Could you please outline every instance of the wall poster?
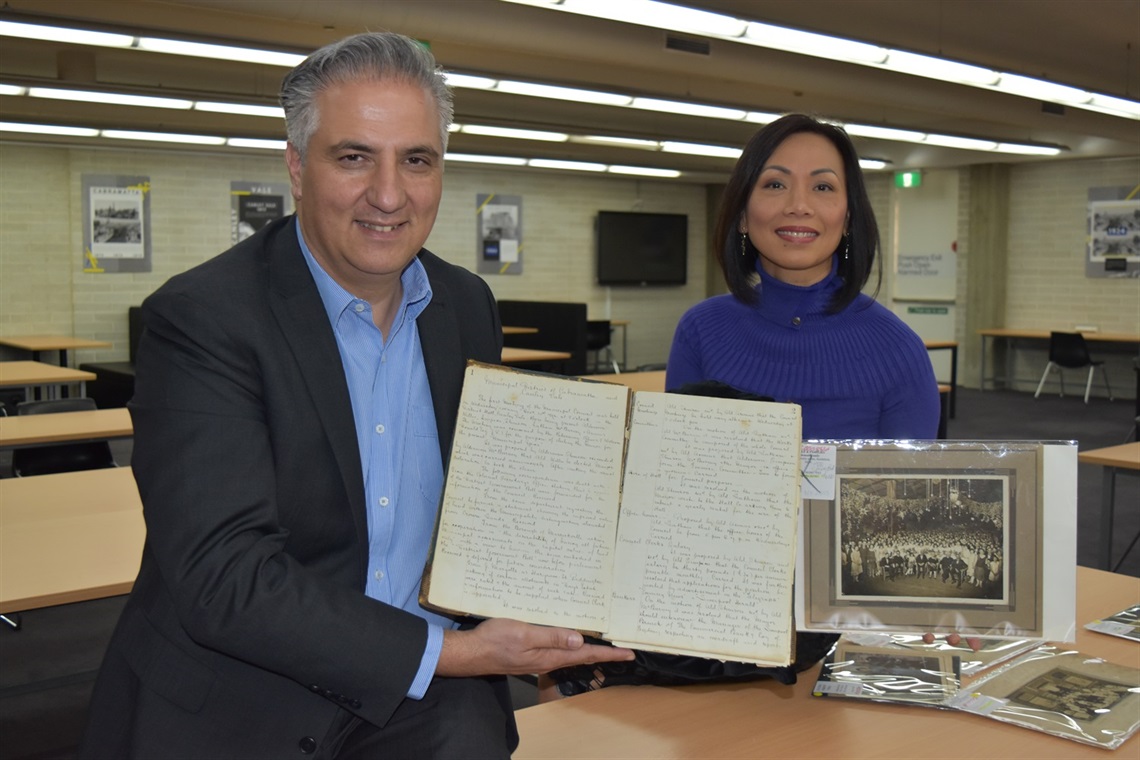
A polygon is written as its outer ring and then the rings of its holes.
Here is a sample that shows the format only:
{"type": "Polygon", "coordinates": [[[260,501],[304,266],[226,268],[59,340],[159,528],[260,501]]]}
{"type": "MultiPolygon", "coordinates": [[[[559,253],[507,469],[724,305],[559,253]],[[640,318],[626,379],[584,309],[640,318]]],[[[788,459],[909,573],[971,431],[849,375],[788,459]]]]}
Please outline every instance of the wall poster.
{"type": "Polygon", "coordinates": [[[289,183],[262,183],[238,181],[232,181],[230,191],[232,240],[235,244],[254,234],[271,221],[292,213],[292,202],[291,189],[289,183]]]}
{"type": "Polygon", "coordinates": [[[1140,277],[1140,196],[1140,185],[1134,188],[1122,187],[1089,188],[1088,195],[1086,262],[1086,277],[1140,277]]]}
{"type": "Polygon", "coordinates": [[[84,234],[83,271],[90,273],[151,272],[150,195],[150,177],[134,176],[83,174],[82,179],[84,234]]]}
{"type": "Polygon", "coordinates": [[[476,199],[477,272],[481,274],[522,274],[522,197],[479,193],[476,199]]]}

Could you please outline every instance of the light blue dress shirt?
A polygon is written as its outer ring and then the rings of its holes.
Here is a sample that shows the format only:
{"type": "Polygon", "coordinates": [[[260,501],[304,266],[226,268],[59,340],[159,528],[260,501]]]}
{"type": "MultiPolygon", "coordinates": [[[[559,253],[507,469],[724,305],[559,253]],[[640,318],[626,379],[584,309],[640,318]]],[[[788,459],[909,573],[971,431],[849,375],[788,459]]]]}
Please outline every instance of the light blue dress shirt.
{"type": "Polygon", "coordinates": [[[429,623],[427,645],[408,696],[417,700],[423,696],[434,674],[442,646],[443,629],[457,626],[451,619],[423,609],[418,602],[420,581],[429,549],[443,483],[443,467],[432,401],[415,321],[431,300],[432,292],[423,264],[415,258],[401,275],[402,298],[386,342],[374,323],[371,305],[347,292],[320,267],[305,243],[298,223],[296,234],[334,330],[350,394],[364,478],[369,534],[369,558],[366,595],[424,618],[429,623]]]}

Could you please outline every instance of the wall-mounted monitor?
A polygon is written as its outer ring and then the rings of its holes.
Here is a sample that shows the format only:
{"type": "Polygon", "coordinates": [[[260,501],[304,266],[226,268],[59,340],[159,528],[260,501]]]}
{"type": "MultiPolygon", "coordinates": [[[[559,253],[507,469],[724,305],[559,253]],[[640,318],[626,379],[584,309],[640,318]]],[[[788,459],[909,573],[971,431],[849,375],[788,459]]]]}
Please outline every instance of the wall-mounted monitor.
{"type": "Polygon", "coordinates": [[[687,215],[681,214],[605,211],[599,211],[597,218],[597,280],[600,285],[626,286],[661,285],[684,285],[687,279],[687,215]]]}

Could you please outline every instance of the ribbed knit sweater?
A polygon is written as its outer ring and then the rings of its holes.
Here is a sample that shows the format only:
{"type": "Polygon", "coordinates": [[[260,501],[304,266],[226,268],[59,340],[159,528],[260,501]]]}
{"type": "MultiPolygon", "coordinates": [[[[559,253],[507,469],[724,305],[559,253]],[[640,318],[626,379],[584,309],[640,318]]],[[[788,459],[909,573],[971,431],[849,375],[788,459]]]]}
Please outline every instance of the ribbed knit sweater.
{"type": "Polygon", "coordinates": [[[921,339],[897,316],[863,293],[838,314],[828,314],[826,308],[842,282],[833,268],[831,276],[813,286],[801,287],[781,282],[761,271],[759,304],[747,306],[730,295],[713,297],[687,310],[677,326],[667,367],[666,387],[671,390],[690,382],[719,381],[744,391],[802,405],[802,430],[804,439],[829,438],[935,439],[940,415],[939,396],[931,362],[921,339]]]}

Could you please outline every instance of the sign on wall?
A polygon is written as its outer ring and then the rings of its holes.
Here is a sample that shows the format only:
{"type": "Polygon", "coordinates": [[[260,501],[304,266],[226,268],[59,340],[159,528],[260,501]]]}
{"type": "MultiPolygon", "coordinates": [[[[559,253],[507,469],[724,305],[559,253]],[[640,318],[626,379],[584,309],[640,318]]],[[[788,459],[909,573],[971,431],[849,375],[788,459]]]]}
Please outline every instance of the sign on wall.
{"type": "Polygon", "coordinates": [[[271,221],[292,213],[291,187],[286,183],[263,183],[232,181],[230,193],[231,197],[231,213],[232,243],[237,243],[254,234],[271,221]]]}
{"type": "Polygon", "coordinates": [[[1140,277],[1140,200],[1136,197],[1140,189],[1136,188],[1117,187],[1089,188],[1088,195],[1086,261],[1086,277],[1140,277]]]}
{"type": "Polygon", "coordinates": [[[88,273],[151,272],[150,193],[150,177],[134,176],[84,174],[82,179],[84,234],[83,271],[88,273]]]}
{"type": "Polygon", "coordinates": [[[477,272],[481,274],[522,274],[522,206],[521,197],[492,194],[476,194],[477,272]]]}

